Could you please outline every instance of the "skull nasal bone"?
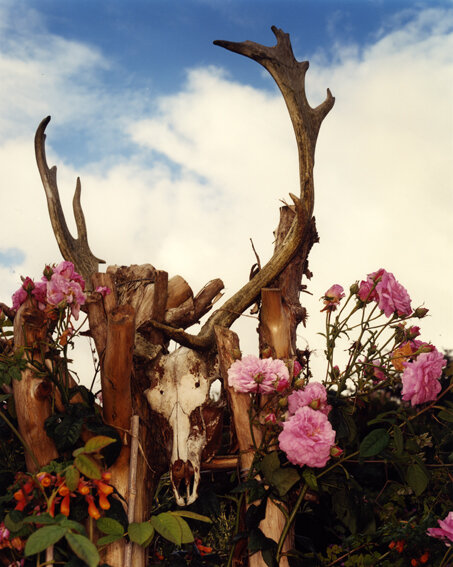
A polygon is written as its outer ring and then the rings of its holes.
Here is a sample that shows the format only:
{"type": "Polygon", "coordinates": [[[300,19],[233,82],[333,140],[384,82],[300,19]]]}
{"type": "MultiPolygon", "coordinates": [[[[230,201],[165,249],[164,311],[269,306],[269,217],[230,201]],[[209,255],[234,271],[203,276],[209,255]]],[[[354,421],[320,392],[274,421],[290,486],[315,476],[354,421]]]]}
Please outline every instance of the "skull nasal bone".
{"type": "Polygon", "coordinates": [[[194,474],[193,464],[189,461],[183,461],[179,459],[175,461],[172,467],[172,476],[176,486],[181,482],[184,478],[186,485],[190,484],[192,478],[194,474]]]}

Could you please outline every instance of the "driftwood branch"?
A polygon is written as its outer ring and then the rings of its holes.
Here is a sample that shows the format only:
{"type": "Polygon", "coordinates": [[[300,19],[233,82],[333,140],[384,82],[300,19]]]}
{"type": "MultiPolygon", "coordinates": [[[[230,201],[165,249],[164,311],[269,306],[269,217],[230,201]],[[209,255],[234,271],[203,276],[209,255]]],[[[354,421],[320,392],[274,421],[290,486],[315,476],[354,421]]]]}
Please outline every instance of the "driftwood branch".
{"type": "MultiPolygon", "coordinates": [[[[25,457],[28,472],[36,472],[52,460],[58,458],[58,453],[53,441],[47,435],[44,428],[44,422],[52,413],[51,397],[53,390],[52,384],[46,379],[38,377],[31,365],[22,372],[21,380],[13,380],[13,390],[19,430],[27,445],[33,452],[33,456],[26,450],[25,457]]],[[[27,299],[25,303],[19,308],[14,321],[14,338],[15,348],[26,347],[25,358],[38,360],[42,365],[45,348],[47,327],[43,312],[34,306],[31,299],[27,299]]]]}
{"type": "Polygon", "coordinates": [[[81,191],[80,178],[77,178],[76,188],[73,200],[73,209],[77,229],[78,239],[72,236],[67,226],[60,200],[57,182],[57,167],[48,168],[45,150],[45,130],[50,120],[50,115],[40,123],[35,136],[35,151],[38,168],[40,173],[46,196],[51,223],[59,247],[64,259],[72,262],[77,270],[84,278],[89,289],[92,274],[98,271],[99,264],[104,262],[93,255],[89,247],[85,220],[80,201],[81,191]]]}

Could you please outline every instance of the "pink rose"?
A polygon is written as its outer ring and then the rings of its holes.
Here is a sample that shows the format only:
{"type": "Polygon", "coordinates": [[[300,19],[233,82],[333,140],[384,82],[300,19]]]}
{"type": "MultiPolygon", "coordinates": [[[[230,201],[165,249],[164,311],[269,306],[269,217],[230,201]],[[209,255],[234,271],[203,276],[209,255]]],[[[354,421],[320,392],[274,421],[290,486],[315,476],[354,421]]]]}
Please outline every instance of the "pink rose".
{"type": "Polygon", "coordinates": [[[278,390],[280,381],[284,384],[289,383],[289,372],[282,360],[269,358],[261,359],[253,355],[248,355],[239,360],[235,361],[228,370],[228,384],[238,392],[249,393],[253,392],[266,394],[274,392],[278,390]]]}
{"type": "Polygon", "coordinates": [[[382,277],[375,288],[379,298],[378,306],[388,318],[395,312],[400,316],[409,315],[412,313],[411,304],[411,300],[406,289],[396,280],[393,274],[383,271],[382,277]]]}
{"type": "Polygon", "coordinates": [[[362,281],[359,287],[358,295],[361,300],[365,302],[376,301],[379,307],[384,313],[388,317],[392,316],[396,311],[399,316],[409,315],[412,313],[411,304],[411,300],[406,289],[395,279],[394,275],[383,269],[378,270],[378,271],[368,275],[366,282],[362,281]]]}
{"type": "Polygon", "coordinates": [[[368,303],[374,300],[377,301],[378,299],[376,288],[378,279],[380,278],[384,270],[383,269],[368,275],[366,281],[362,280],[359,285],[359,288],[357,294],[361,301],[368,303]]]}
{"type": "Polygon", "coordinates": [[[344,290],[342,286],[338,284],[335,284],[328,289],[323,297],[323,302],[325,306],[321,311],[335,311],[340,301],[345,295],[344,290]]]}
{"type": "Polygon", "coordinates": [[[290,414],[295,414],[300,407],[309,406],[313,409],[318,410],[327,415],[331,411],[331,406],[327,404],[327,392],[325,388],[321,383],[312,381],[302,390],[294,390],[288,398],[288,407],[290,414]]]}
{"type": "Polygon", "coordinates": [[[301,364],[300,364],[298,360],[294,360],[293,367],[293,375],[294,377],[298,377],[300,373],[301,373],[303,369],[301,364]]]}
{"type": "Polygon", "coordinates": [[[430,528],[427,530],[427,534],[432,537],[438,538],[444,540],[448,548],[451,544],[448,542],[453,542],[453,511],[450,511],[444,520],[438,520],[439,528],[430,528]]]}
{"type": "Polygon", "coordinates": [[[382,369],[381,363],[378,361],[374,361],[372,362],[373,368],[373,377],[374,377],[376,381],[382,381],[386,379],[386,376],[382,369]]]}
{"type": "Polygon", "coordinates": [[[424,403],[436,399],[437,395],[441,390],[440,379],[442,373],[442,369],[446,366],[446,359],[435,349],[430,352],[423,352],[417,356],[416,360],[403,363],[404,369],[402,376],[402,399],[405,401],[410,401],[412,406],[424,403]]]}
{"type": "Polygon", "coordinates": [[[324,467],[331,456],[330,452],[335,443],[335,432],[332,427],[325,414],[319,411],[314,410],[307,405],[298,409],[287,421],[283,423],[283,430],[278,437],[280,449],[285,452],[289,461],[294,464],[301,466],[306,465],[310,467],[324,467]]]}
{"type": "Polygon", "coordinates": [[[42,310],[44,310],[46,306],[47,290],[47,280],[43,281],[37,282],[32,292],[33,297],[35,298],[38,303],[38,307],[42,310]]]}
{"type": "Polygon", "coordinates": [[[51,305],[56,306],[63,306],[70,305],[72,314],[77,321],[81,307],[86,301],[86,297],[79,282],[74,280],[69,280],[55,270],[54,274],[51,277],[50,281],[47,282],[47,302],[51,305]]]}
{"type": "Polygon", "coordinates": [[[17,311],[22,304],[24,303],[28,296],[27,291],[26,292],[22,286],[12,295],[12,301],[13,309],[17,311]]]}
{"type": "Polygon", "coordinates": [[[75,271],[73,263],[68,261],[64,261],[54,268],[54,273],[58,274],[67,280],[72,280],[78,283],[84,292],[85,286],[85,282],[80,274],[75,271]]]}
{"type": "Polygon", "coordinates": [[[56,272],[52,276],[50,280],[47,285],[47,301],[50,305],[57,306],[64,301],[65,301],[69,286],[69,281],[65,278],[56,272]]]}

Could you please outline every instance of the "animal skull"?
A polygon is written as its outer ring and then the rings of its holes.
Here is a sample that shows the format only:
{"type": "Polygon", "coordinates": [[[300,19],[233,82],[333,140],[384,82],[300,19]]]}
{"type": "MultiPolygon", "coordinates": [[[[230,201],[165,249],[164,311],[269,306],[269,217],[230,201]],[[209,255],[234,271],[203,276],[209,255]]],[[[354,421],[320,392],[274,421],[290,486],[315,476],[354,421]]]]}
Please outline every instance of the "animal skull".
{"type": "Polygon", "coordinates": [[[170,457],[170,477],[177,504],[183,507],[192,503],[197,499],[200,476],[201,455],[212,435],[212,427],[207,422],[203,410],[205,406],[210,404],[210,386],[217,376],[213,367],[206,356],[184,347],[180,347],[175,351],[160,358],[150,373],[151,387],[144,392],[151,409],[162,416],[171,430],[167,449],[170,457]]]}

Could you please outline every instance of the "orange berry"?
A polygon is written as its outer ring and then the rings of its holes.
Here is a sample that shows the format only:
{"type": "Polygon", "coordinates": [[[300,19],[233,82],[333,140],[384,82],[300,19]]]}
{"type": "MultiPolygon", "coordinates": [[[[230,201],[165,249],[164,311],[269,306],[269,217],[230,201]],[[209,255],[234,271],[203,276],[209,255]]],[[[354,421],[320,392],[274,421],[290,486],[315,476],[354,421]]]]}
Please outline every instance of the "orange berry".
{"type": "Polygon", "coordinates": [[[110,503],[107,498],[104,494],[99,494],[98,497],[100,509],[107,510],[111,507],[110,503]]]}
{"type": "Polygon", "coordinates": [[[89,516],[96,520],[100,518],[101,515],[99,511],[94,502],[93,496],[89,495],[88,494],[85,498],[89,505],[88,508],[88,512],[89,516]]]}
{"type": "Polygon", "coordinates": [[[70,497],[69,490],[68,492],[64,497],[60,505],[60,512],[67,517],[69,516],[70,510],[70,497]]]}
{"type": "Polygon", "coordinates": [[[90,493],[90,489],[88,485],[85,481],[80,480],[78,485],[77,490],[80,494],[84,495],[88,495],[90,493]]]}
{"type": "Polygon", "coordinates": [[[427,550],[420,558],[420,563],[424,564],[428,562],[429,558],[429,553],[427,550]]]}
{"type": "Polygon", "coordinates": [[[403,553],[402,552],[404,548],[405,542],[404,540],[400,540],[396,542],[396,549],[399,553],[403,553]]]}
{"type": "Polygon", "coordinates": [[[50,475],[45,474],[44,476],[43,476],[39,479],[40,481],[41,486],[46,487],[50,486],[51,482],[52,482],[51,479],[50,475]]]}
{"type": "Polygon", "coordinates": [[[112,476],[111,472],[107,471],[106,471],[102,473],[102,479],[108,482],[109,481],[111,480],[112,476]]]}
{"type": "Polygon", "coordinates": [[[395,541],[391,541],[388,546],[391,550],[392,549],[396,546],[396,542],[395,541]]]}
{"type": "Polygon", "coordinates": [[[107,496],[113,493],[114,492],[114,488],[110,485],[104,483],[100,481],[94,481],[99,493],[104,495],[107,496]]]}
{"type": "Polygon", "coordinates": [[[25,495],[22,489],[18,489],[14,494],[14,499],[19,502],[25,500],[25,495]]]}
{"type": "Polygon", "coordinates": [[[27,495],[29,494],[33,491],[34,485],[33,481],[29,480],[31,481],[29,481],[23,485],[23,490],[27,495]]]}
{"type": "Polygon", "coordinates": [[[54,517],[55,513],[54,514],[55,504],[55,497],[53,497],[49,505],[48,506],[47,512],[48,512],[50,516],[54,517]]]}
{"type": "Polygon", "coordinates": [[[419,564],[417,560],[416,559],[412,559],[411,562],[411,566],[413,567],[417,567],[419,564]]]}
{"type": "Polygon", "coordinates": [[[64,484],[63,484],[59,487],[58,492],[61,496],[67,497],[66,496],[70,494],[68,493],[70,492],[68,487],[64,484]]]}

